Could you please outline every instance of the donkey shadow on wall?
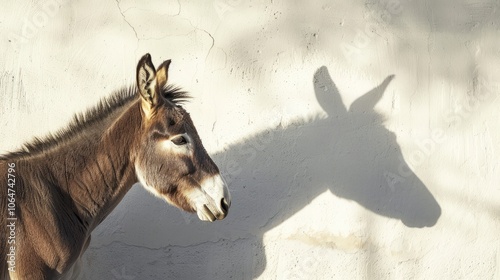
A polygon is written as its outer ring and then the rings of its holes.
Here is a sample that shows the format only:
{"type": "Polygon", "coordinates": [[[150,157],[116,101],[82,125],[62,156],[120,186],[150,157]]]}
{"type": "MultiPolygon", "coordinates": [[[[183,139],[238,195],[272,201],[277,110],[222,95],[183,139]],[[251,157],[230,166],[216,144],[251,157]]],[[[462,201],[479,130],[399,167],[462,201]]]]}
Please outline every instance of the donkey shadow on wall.
{"type": "Polygon", "coordinates": [[[346,108],[337,89],[328,72],[327,68],[323,66],[316,71],[313,78],[315,94],[320,105],[327,114],[327,118],[317,118],[262,132],[232,146],[214,157],[215,161],[222,163],[222,173],[227,176],[234,193],[233,199],[235,207],[229,218],[228,228],[235,224],[257,238],[256,253],[258,258],[254,273],[260,274],[266,266],[266,259],[262,239],[265,233],[283,222],[309,204],[314,198],[328,190],[338,197],[354,201],[365,208],[376,214],[399,220],[408,227],[429,227],[435,225],[441,214],[441,209],[436,200],[423,183],[412,171],[404,159],[394,133],[384,127],[382,116],[375,112],[374,106],[382,97],[393,76],[389,76],[379,85],[353,102],[349,109],[346,108]]]}

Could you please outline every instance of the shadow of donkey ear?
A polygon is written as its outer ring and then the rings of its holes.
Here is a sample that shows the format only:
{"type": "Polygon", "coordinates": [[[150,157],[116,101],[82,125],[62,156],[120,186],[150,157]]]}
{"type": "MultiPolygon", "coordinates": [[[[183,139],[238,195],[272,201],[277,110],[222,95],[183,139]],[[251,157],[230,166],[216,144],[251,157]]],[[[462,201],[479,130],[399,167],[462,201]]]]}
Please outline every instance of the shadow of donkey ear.
{"type": "Polygon", "coordinates": [[[346,116],[347,111],[340,94],[335,84],[331,78],[327,68],[328,67],[322,66],[315,72],[313,79],[314,90],[316,95],[317,100],[319,104],[326,113],[330,116],[346,116]]]}
{"type": "Polygon", "coordinates": [[[378,102],[383,96],[387,87],[394,77],[394,75],[390,75],[378,86],[373,89],[357,99],[352,103],[349,109],[349,112],[356,113],[363,113],[367,110],[371,110],[378,102]]]}

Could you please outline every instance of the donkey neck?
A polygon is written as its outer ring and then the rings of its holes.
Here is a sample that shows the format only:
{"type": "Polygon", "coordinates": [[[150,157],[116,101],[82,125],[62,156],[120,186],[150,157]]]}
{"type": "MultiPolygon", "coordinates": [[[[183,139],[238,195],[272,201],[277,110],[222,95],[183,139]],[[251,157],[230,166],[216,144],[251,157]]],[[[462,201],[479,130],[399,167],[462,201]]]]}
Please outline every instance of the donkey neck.
{"type": "Polygon", "coordinates": [[[135,172],[131,150],[134,145],[134,138],[139,130],[141,122],[138,101],[134,100],[118,109],[90,131],[85,132],[80,135],[80,139],[69,141],[59,149],[50,154],[44,160],[50,164],[49,168],[53,174],[64,174],[57,177],[57,187],[71,199],[75,209],[86,230],[91,231],[113,210],[136,180],[135,172]]]}
{"type": "Polygon", "coordinates": [[[97,226],[115,208],[132,186],[137,181],[134,162],[135,158],[134,148],[137,142],[136,138],[138,137],[142,122],[139,102],[136,100],[129,105],[120,116],[103,134],[101,140],[96,147],[94,171],[98,174],[93,181],[99,182],[93,186],[92,181],[87,187],[89,196],[94,202],[101,201],[101,203],[87,205],[87,210],[93,210],[94,215],[91,229],[97,226]]]}

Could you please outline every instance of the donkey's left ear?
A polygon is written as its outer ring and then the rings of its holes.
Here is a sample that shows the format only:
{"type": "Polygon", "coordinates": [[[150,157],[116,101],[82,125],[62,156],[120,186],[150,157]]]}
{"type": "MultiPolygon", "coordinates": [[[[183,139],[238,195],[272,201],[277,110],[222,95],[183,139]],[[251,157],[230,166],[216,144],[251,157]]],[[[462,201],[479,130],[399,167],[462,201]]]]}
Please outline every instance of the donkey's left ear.
{"type": "Polygon", "coordinates": [[[164,61],[158,68],[156,72],[156,78],[158,86],[160,90],[160,91],[164,88],[167,83],[168,77],[168,71],[171,61],[170,59],[165,61],[164,61]]]}
{"type": "Polygon", "coordinates": [[[146,112],[150,110],[159,103],[160,97],[158,85],[156,77],[156,72],[153,64],[151,60],[151,56],[149,54],[145,54],[140,60],[137,66],[137,84],[139,92],[142,98],[143,108],[146,112]]]}

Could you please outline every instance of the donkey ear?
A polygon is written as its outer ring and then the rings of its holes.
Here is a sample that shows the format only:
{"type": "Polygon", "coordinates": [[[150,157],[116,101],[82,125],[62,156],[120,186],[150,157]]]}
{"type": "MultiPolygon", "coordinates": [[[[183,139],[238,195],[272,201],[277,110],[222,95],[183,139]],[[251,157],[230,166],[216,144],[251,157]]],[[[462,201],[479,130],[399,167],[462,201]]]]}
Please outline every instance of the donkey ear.
{"type": "Polygon", "coordinates": [[[160,90],[164,88],[167,82],[168,78],[168,71],[171,61],[170,59],[165,61],[158,67],[156,74],[156,79],[158,86],[160,90]]]}
{"type": "Polygon", "coordinates": [[[156,79],[156,72],[151,60],[151,56],[149,54],[145,54],[140,60],[137,66],[137,84],[139,92],[142,98],[143,108],[146,110],[151,110],[154,106],[158,104],[160,98],[159,93],[158,87],[156,79]]]}

